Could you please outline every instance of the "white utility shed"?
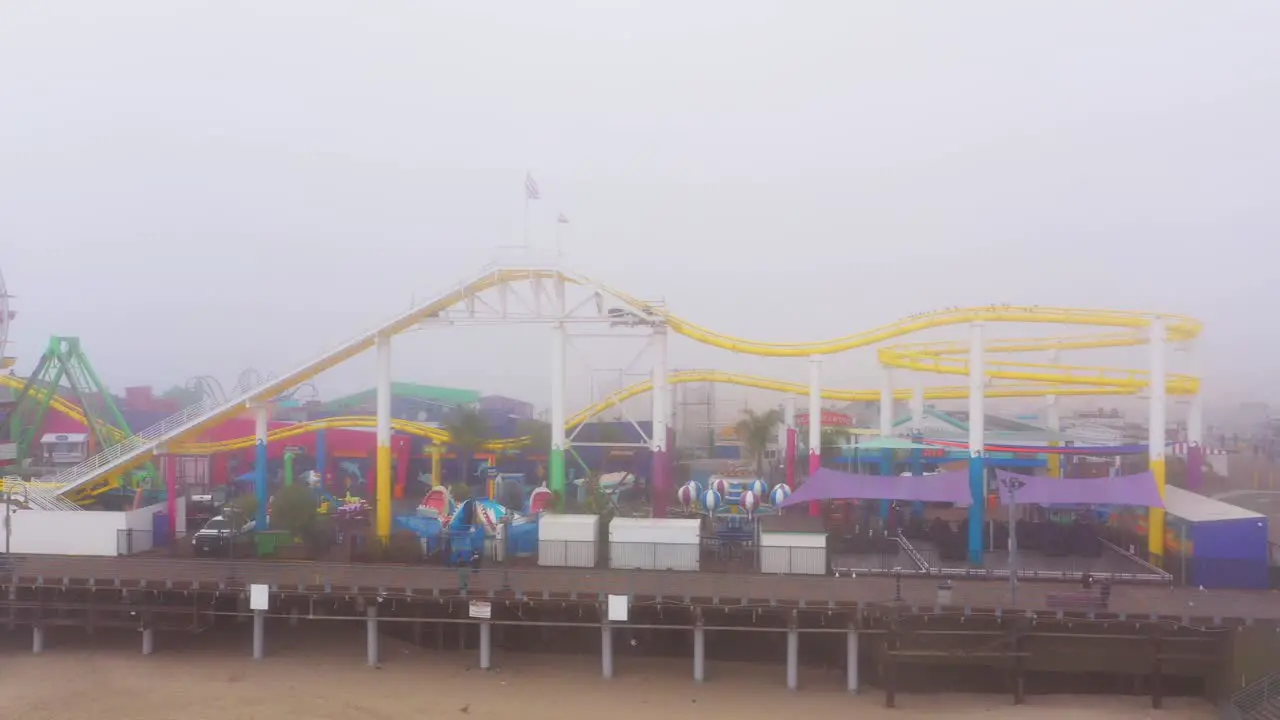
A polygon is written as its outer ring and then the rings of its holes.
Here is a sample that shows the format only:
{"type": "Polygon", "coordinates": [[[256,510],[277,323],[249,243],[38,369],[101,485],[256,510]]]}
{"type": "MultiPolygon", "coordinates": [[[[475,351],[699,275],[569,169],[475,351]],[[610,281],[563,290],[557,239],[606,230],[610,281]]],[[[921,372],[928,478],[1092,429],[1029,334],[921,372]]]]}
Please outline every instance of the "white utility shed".
{"type": "Polygon", "coordinates": [[[562,567],[595,567],[598,555],[600,515],[562,515],[546,513],[539,519],[538,538],[538,562],[539,566],[562,567]]]}
{"type": "Polygon", "coordinates": [[[635,569],[695,571],[699,569],[701,545],[701,520],[682,518],[614,518],[609,525],[610,567],[617,569],[635,569]]]}
{"type": "Polygon", "coordinates": [[[760,517],[758,546],[761,572],[771,574],[802,574],[825,575],[827,571],[827,535],[821,519],[804,515],[773,515],[760,517]]]}

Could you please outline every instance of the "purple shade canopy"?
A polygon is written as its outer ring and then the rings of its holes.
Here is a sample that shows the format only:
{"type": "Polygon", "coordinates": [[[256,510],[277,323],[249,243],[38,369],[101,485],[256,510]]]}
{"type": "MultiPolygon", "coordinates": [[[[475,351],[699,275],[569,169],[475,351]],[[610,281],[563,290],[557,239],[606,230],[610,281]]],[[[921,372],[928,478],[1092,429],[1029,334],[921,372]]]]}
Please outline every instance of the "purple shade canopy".
{"type": "Polygon", "coordinates": [[[930,502],[944,502],[966,505],[972,503],[967,472],[950,472],[921,476],[886,476],[853,474],[822,468],[779,506],[784,507],[813,501],[862,499],[895,500],[906,500],[930,502]]]}
{"type": "Polygon", "coordinates": [[[997,482],[1001,503],[1006,505],[1010,504],[1009,481],[1018,480],[1023,484],[1016,489],[1016,500],[1020,504],[1065,505],[1122,505],[1163,508],[1164,504],[1152,473],[1148,472],[1124,476],[1096,478],[1058,478],[1021,475],[1002,470],[996,470],[997,482]]]}

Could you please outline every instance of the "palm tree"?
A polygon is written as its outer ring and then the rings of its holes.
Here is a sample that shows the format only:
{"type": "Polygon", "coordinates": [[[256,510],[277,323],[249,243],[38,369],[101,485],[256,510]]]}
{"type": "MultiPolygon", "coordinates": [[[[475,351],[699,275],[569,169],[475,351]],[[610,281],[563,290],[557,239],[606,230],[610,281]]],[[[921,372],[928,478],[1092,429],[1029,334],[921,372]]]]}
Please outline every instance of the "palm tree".
{"type": "Polygon", "coordinates": [[[490,430],[487,420],[477,409],[471,406],[460,406],[455,408],[445,423],[445,428],[451,436],[450,443],[456,452],[460,465],[460,483],[468,483],[470,479],[468,469],[475,452],[481,447],[488,438],[490,430]]]}
{"type": "Polygon", "coordinates": [[[761,414],[751,409],[745,409],[743,418],[739,420],[735,427],[735,434],[741,446],[744,459],[749,458],[754,464],[757,475],[763,477],[764,473],[763,463],[765,454],[769,445],[776,437],[777,427],[784,419],[779,409],[774,408],[761,414]]]}

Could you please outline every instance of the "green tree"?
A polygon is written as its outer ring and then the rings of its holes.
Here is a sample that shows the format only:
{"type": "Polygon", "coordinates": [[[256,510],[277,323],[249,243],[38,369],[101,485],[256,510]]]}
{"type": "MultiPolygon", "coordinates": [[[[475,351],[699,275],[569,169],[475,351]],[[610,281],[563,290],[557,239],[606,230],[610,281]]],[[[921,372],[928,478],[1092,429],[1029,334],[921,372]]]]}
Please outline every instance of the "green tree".
{"type": "Polygon", "coordinates": [[[470,479],[468,469],[475,453],[490,436],[490,428],[486,419],[476,408],[469,406],[459,406],[453,410],[445,424],[445,428],[451,436],[450,442],[457,455],[460,466],[460,482],[467,483],[470,479]]]}
{"type": "Polygon", "coordinates": [[[235,497],[228,503],[224,509],[225,513],[234,520],[237,525],[242,524],[256,517],[258,505],[257,497],[252,493],[246,493],[235,497]]]}
{"type": "Polygon", "coordinates": [[[522,420],[517,423],[516,430],[517,436],[530,438],[529,446],[536,451],[549,452],[551,445],[551,428],[549,423],[536,420],[522,420]]]}
{"type": "Polygon", "coordinates": [[[295,538],[308,537],[315,528],[318,515],[316,501],[309,488],[300,483],[282,487],[272,499],[270,524],[273,529],[286,531],[295,538]]]}
{"type": "Polygon", "coordinates": [[[760,413],[748,408],[744,410],[743,416],[735,426],[736,436],[741,445],[743,457],[753,463],[758,476],[764,477],[764,457],[770,443],[776,438],[777,428],[783,421],[782,412],[776,408],[760,413]]]}

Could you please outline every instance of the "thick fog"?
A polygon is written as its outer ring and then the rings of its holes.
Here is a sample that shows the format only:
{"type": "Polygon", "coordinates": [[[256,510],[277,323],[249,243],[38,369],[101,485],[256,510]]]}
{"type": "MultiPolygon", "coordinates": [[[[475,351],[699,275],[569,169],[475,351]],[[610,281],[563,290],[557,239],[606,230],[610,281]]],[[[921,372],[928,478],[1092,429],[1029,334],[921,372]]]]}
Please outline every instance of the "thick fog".
{"type": "MultiPolygon", "coordinates": [[[[19,313],[11,337],[21,372],[29,371],[49,334],[79,335],[108,384],[168,386],[205,373],[231,381],[242,368],[281,372],[385,317],[479,272],[500,245],[564,246],[567,265],[716,329],[765,340],[821,339],[941,307],[1002,302],[1185,312],[1207,322],[1199,353],[1214,402],[1276,397],[1276,193],[1280,183],[1280,5],[1273,2],[981,2],[947,3],[727,2],[432,2],[44,0],[0,7],[0,265],[19,313]],[[542,189],[525,220],[527,170],[542,189]]],[[[550,347],[546,327],[426,329],[397,342],[396,378],[547,400],[550,347]]],[[[670,364],[804,379],[804,362],[754,360],[676,340],[670,364]]],[[[586,365],[621,368],[639,345],[584,339],[571,355],[570,395],[580,402],[589,394],[586,365]]],[[[867,349],[827,363],[830,385],[877,387],[873,354],[867,349]]],[[[326,397],[372,385],[372,362],[364,358],[325,375],[318,384],[326,397]]],[[[1133,350],[1067,356],[1066,361],[1141,367],[1147,353],[1133,350]]]]}

